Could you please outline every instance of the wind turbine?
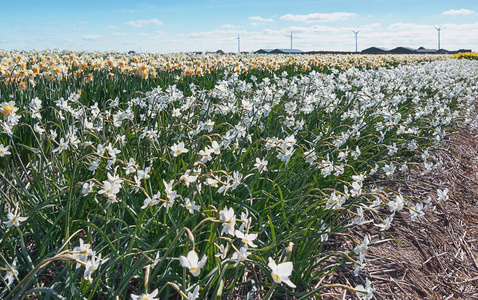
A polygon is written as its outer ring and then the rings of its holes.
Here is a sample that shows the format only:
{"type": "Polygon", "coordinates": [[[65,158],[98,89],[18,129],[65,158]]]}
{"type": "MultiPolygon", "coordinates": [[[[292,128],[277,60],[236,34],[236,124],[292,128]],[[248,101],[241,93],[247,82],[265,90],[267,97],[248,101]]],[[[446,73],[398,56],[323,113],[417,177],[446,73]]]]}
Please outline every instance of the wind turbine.
{"type": "Polygon", "coordinates": [[[355,50],[356,54],[358,52],[357,41],[357,36],[360,31],[361,30],[356,31],[352,30],[353,33],[354,31],[355,37],[356,51],[355,50]]]}
{"type": "Polygon", "coordinates": [[[239,33],[237,38],[236,38],[238,41],[238,54],[242,53],[240,51],[240,37],[239,33]]]}
{"type": "Polygon", "coordinates": [[[439,28],[435,27],[434,27],[438,32],[438,52],[440,49],[440,34],[441,28],[442,26],[437,27],[439,28]]]}
{"type": "Polygon", "coordinates": [[[292,30],[290,35],[291,43],[290,49],[292,50],[293,48],[293,32],[292,30]]]}

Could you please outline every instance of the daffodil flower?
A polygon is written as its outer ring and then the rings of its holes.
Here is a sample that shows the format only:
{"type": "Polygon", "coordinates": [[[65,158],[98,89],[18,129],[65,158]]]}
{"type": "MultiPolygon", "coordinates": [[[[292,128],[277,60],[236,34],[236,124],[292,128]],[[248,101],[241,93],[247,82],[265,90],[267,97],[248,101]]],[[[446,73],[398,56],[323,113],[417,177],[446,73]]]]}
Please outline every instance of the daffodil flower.
{"type": "Polygon", "coordinates": [[[248,246],[246,245],[245,245],[239,249],[239,251],[234,252],[231,258],[234,260],[236,260],[235,267],[239,265],[242,262],[247,259],[247,257],[251,254],[248,250],[248,246]]]}
{"type": "Polygon", "coordinates": [[[171,151],[174,157],[176,157],[184,153],[187,153],[189,150],[185,148],[184,142],[179,142],[181,143],[175,144],[172,146],[171,147],[171,151]]]}
{"type": "Polygon", "coordinates": [[[366,285],[364,288],[363,285],[357,285],[355,288],[358,297],[362,300],[369,300],[373,298],[373,290],[371,287],[371,283],[367,277],[366,281],[366,285]]]}
{"type": "Polygon", "coordinates": [[[12,153],[9,151],[10,145],[5,146],[2,144],[0,144],[0,157],[6,157],[4,156],[9,155],[12,153]]]}
{"type": "Polygon", "coordinates": [[[238,230],[235,231],[237,237],[242,240],[243,243],[246,244],[251,247],[258,247],[253,242],[258,236],[258,234],[252,234],[244,233],[238,230]]]}
{"type": "Polygon", "coordinates": [[[226,243],[226,246],[225,246],[221,244],[219,247],[219,251],[216,255],[215,253],[215,257],[221,258],[223,260],[226,258],[229,247],[228,243],[227,245],[226,243]]]}
{"type": "Polygon", "coordinates": [[[193,250],[192,250],[188,252],[187,257],[183,256],[180,256],[179,259],[182,266],[189,269],[189,270],[193,276],[198,277],[200,273],[200,269],[204,266],[207,260],[207,256],[203,256],[203,257],[199,262],[199,258],[197,253],[193,250]]]}
{"type": "Polygon", "coordinates": [[[145,293],[141,295],[137,295],[131,294],[131,300],[156,300],[160,298],[156,297],[158,293],[158,289],[156,289],[150,293],[145,293]]]}
{"type": "Polygon", "coordinates": [[[255,162],[254,167],[258,169],[258,170],[261,175],[263,171],[268,171],[267,164],[268,166],[268,161],[264,159],[262,161],[260,158],[256,158],[256,164],[255,162]]]}
{"type": "Polygon", "coordinates": [[[13,282],[16,276],[18,276],[17,264],[18,260],[16,257],[11,264],[4,269],[2,267],[2,269],[6,271],[6,273],[3,278],[7,283],[8,286],[10,286],[13,282]]]}
{"type": "Polygon", "coordinates": [[[229,234],[234,236],[235,230],[236,217],[234,211],[232,207],[228,209],[227,206],[223,209],[219,213],[220,220],[224,222],[222,225],[223,227],[221,231],[221,235],[225,232],[229,234]]]}
{"type": "Polygon", "coordinates": [[[195,204],[195,201],[193,201],[191,202],[189,198],[186,197],[184,200],[185,200],[185,204],[181,204],[181,206],[186,208],[187,210],[188,208],[189,213],[194,214],[194,213],[196,210],[200,210],[201,206],[195,204]]]}
{"type": "Polygon", "coordinates": [[[16,227],[20,226],[20,222],[22,222],[28,219],[28,217],[22,217],[17,214],[17,212],[13,213],[9,211],[7,214],[7,218],[8,220],[3,224],[6,224],[7,228],[9,228],[13,226],[17,226],[16,227]]]}
{"type": "Polygon", "coordinates": [[[107,198],[108,196],[109,201],[113,203],[116,202],[116,195],[119,191],[119,187],[118,185],[114,183],[110,183],[109,181],[104,181],[103,184],[103,188],[97,192],[99,193],[97,194],[104,194],[107,198]]]}
{"type": "Polygon", "coordinates": [[[449,199],[448,192],[449,192],[448,188],[443,189],[445,190],[437,189],[437,193],[438,197],[437,202],[445,201],[449,199]]]}
{"type": "Polygon", "coordinates": [[[188,292],[187,299],[190,300],[196,300],[199,296],[199,287],[200,289],[199,285],[196,285],[196,286],[192,293],[190,292],[188,292]]]}
{"type": "Polygon", "coordinates": [[[85,269],[83,277],[91,283],[93,280],[91,276],[93,272],[97,269],[102,262],[101,258],[101,254],[100,253],[97,257],[95,251],[93,251],[92,254],[91,259],[85,263],[85,269]]]}
{"type": "MultiPolygon", "coordinates": [[[[91,245],[89,244],[85,244],[82,239],[79,239],[80,245],[74,248],[72,254],[77,257],[78,260],[83,263],[86,264],[88,257],[89,255],[90,257],[93,253],[93,251],[91,249],[91,245]]],[[[79,267],[81,263],[77,263],[77,267],[79,267]]]]}
{"type": "Polygon", "coordinates": [[[273,281],[279,284],[283,282],[292,288],[296,288],[296,285],[290,281],[289,276],[291,276],[293,268],[293,263],[291,262],[287,262],[281,263],[277,265],[274,260],[270,257],[269,256],[269,261],[268,265],[271,270],[271,274],[273,281]]]}

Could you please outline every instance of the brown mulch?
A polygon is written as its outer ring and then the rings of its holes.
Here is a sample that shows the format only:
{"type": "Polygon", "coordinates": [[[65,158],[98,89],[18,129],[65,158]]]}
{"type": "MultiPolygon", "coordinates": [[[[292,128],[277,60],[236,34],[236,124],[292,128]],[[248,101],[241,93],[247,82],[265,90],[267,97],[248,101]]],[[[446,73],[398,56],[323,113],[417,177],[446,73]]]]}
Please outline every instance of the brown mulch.
{"type": "MultiPolygon", "coordinates": [[[[395,216],[391,229],[385,233],[372,226],[356,233],[362,236],[369,234],[373,242],[392,238],[398,241],[388,241],[369,247],[365,253],[367,263],[358,277],[354,276],[350,270],[343,269],[333,274],[333,280],[353,287],[359,284],[365,285],[365,278],[370,279],[374,293],[374,299],[478,299],[478,132],[465,129],[460,129],[448,135],[440,144],[440,149],[431,153],[431,158],[437,162],[441,161],[444,166],[426,174],[411,171],[404,182],[395,183],[389,187],[410,199],[425,201],[429,196],[434,201],[433,209],[428,209],[424,218],[411,221],[409,211],[404,209],[395,216]],[[449,200],[436,202],[438,189],[449,189],[449,200]]],[[[346,290],[333,289],[323,293],[324,299],[357,299],[356,295],[346,290]]]]}

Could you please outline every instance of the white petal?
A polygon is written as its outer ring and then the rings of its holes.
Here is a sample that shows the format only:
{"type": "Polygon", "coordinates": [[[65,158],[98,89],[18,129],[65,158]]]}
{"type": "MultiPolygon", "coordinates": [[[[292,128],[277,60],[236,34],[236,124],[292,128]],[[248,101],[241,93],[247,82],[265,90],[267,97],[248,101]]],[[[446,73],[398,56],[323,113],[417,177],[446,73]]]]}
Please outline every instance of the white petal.
{"type": "Polygon", "coordinates": [[[293,268],[293,263],[291,262],[284,262],[286,263],[282,263],[277,266],[277,272],[282,278],[282,276],[286,276],[286,277],[291,275],[293,268]]]}
{"type": "Polygon", "coordinates": [[[207,260],[207,256],[205,255],[204,255],[198,265],[198,268],[202,268],[205,264],[207,260]]]}
{"type": "Polygon", "coordinates": [[[242,231],[237,230],[236,231],[235,233],[237,238],[244,239],[245,236],[244,233],[240,232],[242,231]]]}
{"type": "Polygon", "coordinates": [[[182,266],[186,268],[191,268],[191,265],[188,259],[184,256],[180,256],[179,259],[182,266]]]}
{"type": "Polygon", "coordinates": [[[270,269],[274,272],[277,268],[277,265],[274,260],[270,257],[269,256],[269,261],[268,265],[270,269]]]}
{"type": "Polygon", "coordinates": [[[197,253],[193,250],[189,251],[189,252],[187,256],[187,260],[188,259],[191,265],[192,266],[194,267],[198,265],[199,258],[197,253]]]}
{"type": "Polygon", "coordinates": [[[283,282],[292,288],[296,288],[296,285],[289,280],[291,279],[285,278],[287,279],[283,279],[281,278],[283,282]]]}

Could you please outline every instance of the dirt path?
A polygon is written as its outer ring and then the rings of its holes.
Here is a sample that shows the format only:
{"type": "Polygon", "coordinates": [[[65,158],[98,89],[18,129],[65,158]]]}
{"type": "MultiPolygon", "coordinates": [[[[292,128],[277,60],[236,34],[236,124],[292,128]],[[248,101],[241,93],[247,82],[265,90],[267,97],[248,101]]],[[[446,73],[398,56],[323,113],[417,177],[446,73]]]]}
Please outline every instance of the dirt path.
{"type": "MultiPolygon", "coordinates": [[[[373,242],[393,237],[401,243],[390,241],[368,248],[365,256],[368,263],[358,277],[354,276],[351,271],[345,270],[334,274],[334,280],[352,286],[365,283],[367,277],[371,281],[375,299],[478,299],[478,132],[461,129],[450,134],[441,144],[442,149],[432,153],[431,158],[436,162],[441,162],[444,166],[425,175],[414,171],[406,175],[406,181],[392,186],[393,190],[399,190],[402,195],[424,201],[430,196],[435,206],[427,211],[425,217],[414,221],[410,220],[410,213],[403,210],[396,215],[387,236],[373,225],[357,234],[362,235],[369,234],[373,242]],[[449,200],[436,202],[438,189],[449,189],[449,200]]],[[[324,295],[324,299],[358,299],[351,292],[342,290],[332,290],[324,295]]]]}

